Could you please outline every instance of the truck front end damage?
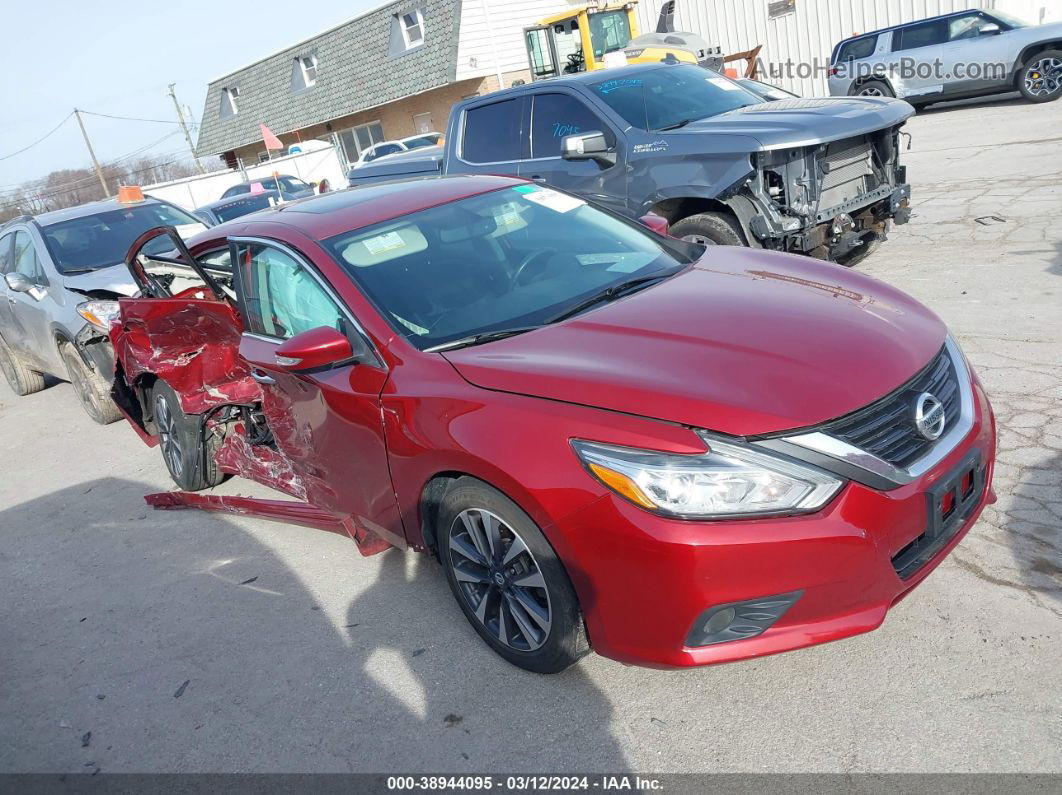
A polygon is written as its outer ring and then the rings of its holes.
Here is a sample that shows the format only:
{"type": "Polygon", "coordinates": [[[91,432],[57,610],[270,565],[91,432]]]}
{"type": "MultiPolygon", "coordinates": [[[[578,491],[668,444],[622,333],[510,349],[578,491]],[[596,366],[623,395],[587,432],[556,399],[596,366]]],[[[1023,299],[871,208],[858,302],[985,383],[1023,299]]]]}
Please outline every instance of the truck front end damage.
{"type": "Polygon", "coordinates": [[[900,225],[910,219],[910,186],[906,181],[906,167],[899,165],[900,131],[899,126],[813,146],[769,150],[753,155],[754,171],[746,185],[755,213],[749,220],[749,229],[763,248],[803,254],[844,264],[853,264],[867,254],[875,242],[885,239],[890,220],[900,225]]]}

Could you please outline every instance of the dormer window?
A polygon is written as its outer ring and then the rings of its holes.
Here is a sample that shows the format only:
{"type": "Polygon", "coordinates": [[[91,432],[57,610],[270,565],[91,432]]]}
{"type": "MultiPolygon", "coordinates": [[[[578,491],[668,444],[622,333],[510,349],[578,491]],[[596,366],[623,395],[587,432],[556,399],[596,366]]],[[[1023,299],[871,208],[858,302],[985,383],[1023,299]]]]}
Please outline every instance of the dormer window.
{"type": "Polygon", "coordinates": [[[417,9],[403,13],[399,17],[399,24],[406,49],[410,49],[422,45],[424,41],[424,24],[422,11],[417,9]]]}
{"type": "Polygon", "coordinates": [[[316,84],[318,64],[317,63],[317,58],[315,54],[307,54],[295,58],[293,63],[291,87],[292,91],[301,91],[312,87],[316,84]]]}
{"type": "Polygon", "coordinates": [[[239,89],[235,86],[222,89],[220,112],[220,119],[226,119],[235,116],[238,112],[238,107],[239,89]]]}

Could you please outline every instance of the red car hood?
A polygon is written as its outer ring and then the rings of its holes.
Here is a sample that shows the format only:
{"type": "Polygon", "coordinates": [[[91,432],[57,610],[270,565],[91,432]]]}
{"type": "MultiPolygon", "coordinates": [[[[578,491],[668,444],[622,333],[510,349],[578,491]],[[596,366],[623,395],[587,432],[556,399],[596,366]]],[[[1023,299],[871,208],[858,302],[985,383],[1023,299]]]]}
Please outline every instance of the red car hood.
{"type": "Polygon", "coordinates": [[[837,266],[799,257],[738,248],[711,248],[695,266],[664,282],[561,323],[493,343],[444,353],[463,378],[480,387],[613,410],[739,435],[758,435],[814,425],[863,407],[906,382],[940,350],[947,332],[942,322],[925,307],[888,285],[837,266]]]}

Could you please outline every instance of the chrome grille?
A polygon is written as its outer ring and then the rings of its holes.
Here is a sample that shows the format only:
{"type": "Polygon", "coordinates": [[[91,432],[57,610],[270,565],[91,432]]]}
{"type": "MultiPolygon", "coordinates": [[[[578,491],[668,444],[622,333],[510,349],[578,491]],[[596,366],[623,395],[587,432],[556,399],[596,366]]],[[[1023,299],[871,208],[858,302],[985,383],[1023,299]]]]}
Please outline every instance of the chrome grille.
{"type": "Polygon", "coordinates": [[[959,421],[961,397],[956,369],[946,348],[941,350],[925,368],[898,390],[860,410],[827,424],[822,430],[898,467],[906,467],[926,454],[937,443],[926,439],[916,430],[914,419],[914,402],[922,392],[930,392],[944,405],[945,425],[941,437],[959,421]]]}

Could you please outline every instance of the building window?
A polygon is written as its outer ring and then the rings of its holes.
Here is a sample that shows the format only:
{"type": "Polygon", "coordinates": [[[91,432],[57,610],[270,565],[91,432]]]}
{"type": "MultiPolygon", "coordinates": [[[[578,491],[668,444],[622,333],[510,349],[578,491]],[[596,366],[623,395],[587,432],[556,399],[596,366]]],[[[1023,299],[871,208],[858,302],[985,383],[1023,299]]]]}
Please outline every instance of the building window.
{"type": "Polygon", "coordinates": [[[422,12],[419,8],[400,15],[399,21],[406,50],[422,45],[424,41],[424,24],[422,12]]]}
{"type": "Polygon", "coordinates": [[[302,91],[312,87],[316,84],[318,65],[316,55],[311,53],[294,58],[292,67],[291,88],[293,92],[302,91]]]}
{"type": "Polygon", "coordinates": [[[223,119],[234,117],[238,112],[238,100],[240,95],[238,87],[234,87],[223,88],[222,92],[220,110],[220,118],[223,119]]]}
{"type": "Polygon", "coordinates": [[[385,140],[382,125],[378,120],[341,131],[338,134],[347,162],[351,164],[359,160],[363,152],[376,144],[385,140]]]}
{"type": "Polygon", "coordinates": [[[265,163],[270,160],[269,151],[258,152],[258,163],[265,163]]]}

